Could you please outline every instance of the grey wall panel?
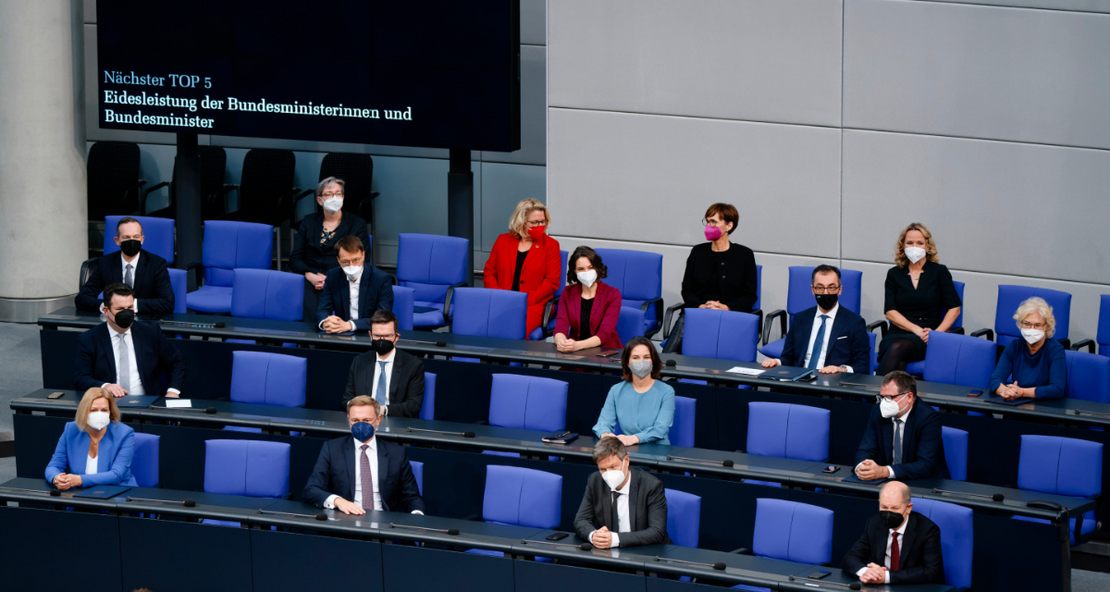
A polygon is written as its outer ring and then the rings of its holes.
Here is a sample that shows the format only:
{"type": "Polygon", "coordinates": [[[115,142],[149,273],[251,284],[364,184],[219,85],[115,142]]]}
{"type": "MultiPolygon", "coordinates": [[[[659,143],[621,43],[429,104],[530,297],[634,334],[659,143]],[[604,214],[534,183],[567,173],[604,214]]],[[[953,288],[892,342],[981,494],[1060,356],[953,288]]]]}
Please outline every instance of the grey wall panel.
{"type": "Polygon", "coordinates": [[[1110,96],[1110,15],[1018,9],[943,3],[878,0],[847,0],[845,5],[844,92],[844,126],[849,127],[1078,146],[1110,148],[1110,120],[1106,109],[1110,96]]]}
{"type": "Polygon", "coordinates": [[[546,45],[546,20],[547,4],[546,0],[520,0],[520,43],[527,45],[546,45]]]}
{"type": "Polygon", "coordinates": [[[546,69],[546,48],[537,46],[521,46],[521,149],[512,153],[494,152],[482,152],[479,157],[484,161],[544,165],[546,158],[546,122],[547,100],[546,69]]]}
{"type": "Polygon", "coordinates": [[[560,221],[558,231],[577,236],[688,245],[703,238],[700,221],[708,204],[722,200],[735,204],[742,213],[736,240],[756,250],[820,256],[838,256],[839,226],[835,219],[840,183],[840,131],[823,128],[558,109],[550,109],[548,197],[560,221]]]}
{"type": "Polygon", "coordinates": [[[1035,8],[1051,10],[1110,13],[1110,4],[1103,0],[914,0],[919,1],[950,3],[988,5],[1004,7],[1027,8],[1035,8]]]}
{"type": "Polygon", "coordinates": [[[701,0],[694,3],[682,0],[560,0],[550,3],[548,16],[550,85],[549,103],[553,106],[823,125],[840,124],[841,2],[825,0],[701,0]]]}
{"type": "MultiPolygon", "coordinates": [[[[480,206],[477,210],[478,217],[475,230],[476,240],[482,251],[488,253],[498,235],[507,231],[508,220],[516,205],[523,198],[532,197],[545,202],[545,168],[541,166],[513,165],[486,162],[480,165],[481,195],[480,206]]],[[[552,231],[558,229],[562,221],[556,212],[552,211],[553,222],[552,231]]],[[[475,261],[479,266],[484,264],[484,259],[475,261]]]]}
{"type": "Polygon", "coordinates": [[[1110,219],[1110,200],[1106,200],[1106,188],[1110,186],[1110,151],[873,132],[844,131],[843,200],[844,258],[890,262],[897,233],[910,221],[924,221],[934,233],[943,260],[953,267],[966,270],[1107,284],[1110,277],[1110,252],[1092,247],[1105,232],[1106,221],[1110,219]]]}

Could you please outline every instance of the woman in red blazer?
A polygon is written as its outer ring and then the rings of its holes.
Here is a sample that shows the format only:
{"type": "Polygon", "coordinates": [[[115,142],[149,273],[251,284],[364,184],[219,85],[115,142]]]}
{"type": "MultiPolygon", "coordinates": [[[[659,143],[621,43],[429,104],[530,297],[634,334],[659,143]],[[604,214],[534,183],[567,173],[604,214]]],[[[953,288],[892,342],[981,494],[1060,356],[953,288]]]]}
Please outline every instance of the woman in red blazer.
{"type": "Polygon", "coordinates": [[[617,331],[617,326],[622,299],[619,290],[599,280],[607,276],[607,269],[598,254],[590,247],[580,246],[573,253],[568,262],[567,280],[568,285],[559,301],[554,340],[559,352],[572,352],[593,347],[621,348],[622,344],[617,331]]]}
{"type": "Polygon", "coordinates": [[[561,278],[559,242],[545,233],[551,221],[546,208],[538,199],[526,198],[517,205],[509,221],[509,232],[501,234],[496,240],[484,268],[484,284],[486,288],[504,289],[525,292],[528,298],[526,333],[530,334],[541,325],[544,306],[552,299],[559,286],[561,278]]]}

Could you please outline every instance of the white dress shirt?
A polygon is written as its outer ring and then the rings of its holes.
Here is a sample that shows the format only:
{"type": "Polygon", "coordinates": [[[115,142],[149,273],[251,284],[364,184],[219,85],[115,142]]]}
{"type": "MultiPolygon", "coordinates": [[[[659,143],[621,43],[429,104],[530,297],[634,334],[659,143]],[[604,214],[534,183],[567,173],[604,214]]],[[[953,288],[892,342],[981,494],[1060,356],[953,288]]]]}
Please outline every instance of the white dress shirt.
{"type": "MultiPolygon", "coordinates": [[[[902,524],[896,529],[888,530],[885,555],[883,564],[887,569],[885,576],[885,583],[890,584],[890,571],[892,540],[891,533],[895,532],[899,533],[898,539],[900,547],[900,562],[904,548],[904,534],[908,523],[908,519],[902,521],[902,524]]],[[[857,571],[855,575],[859,576],[866,572],[868,568],[864,566],[857,571]]]]}
{"type": "MultiPolygon", "coordinates": [[[[807,341],[806,352],[801,365],[804,367],[809,367],[809,362],[816,338],[821,325],[821,314],[829,317],[825,322],[825,333],[823,337],[823,342],[818,350],[819,354],[818,361],[816,365],[817,368],[822,368],[827,365],[825,361],[832,332],[832,327],[839,309],[839,303],[827,312],[822,312],[820,308],[817,308],[811,328],[811,332],[807,341]]],[[[854,370],[850,367],[845,365],[846,371],[851,372],[854,370]]]]}
{"type": "Polygon", "coordinates": [[[388,403],[389,399],[388,394],[391,386],[392,374],[392,368],[394,363],[397,349],[395,348],[383,358],[376,355],[373,361],[374,365],[374,372],[371,395],[375,400],[379,400],[377,396],[378,392],[379,376],[382,371],[382,366],[380,362],[386,362],[384,369],[386,376],[385,380],[386,392],[382,398],[385,402],[382,406],[382,412],[383,416],[388,415],[388,403]]]}
{"type": "MultiPolygon", "coordinates": [[[[122,334],[126,336],[124,340],[127,346],[127,350],[126,354],[129,358],[129,386],[128,395],[145,395],[145,390],[138,369],[137,359],[135,353],[133,336],[129,327],[122,334]]],[[[116,363],[118,374],[118,370],[120,355],[120,334],[109,326],[109,334],[113,350],[113,359],[116,363]]],[[[121,384],[117,373],[116,384],[121,384]]],[[[106,387],[109,383],[104,383],[101,388],[106,387]]]]}
{"type": "MultiPolygon", "coordinates": [[[[378,470],[378,460],[376,452],[376,436],[365,442],[368,446],[366,453],[369,457],[369,463],[374,482],[373,503],[373,510],[383,510],[380,492],[380,474],[378,470]]],[[[361,484],[361,461],[360,456],[364,452],[360,449],[364,443],[356,439],[352,438],[355,450],[354,475],[354,490],[352,502],[356,505],[362,507],[363,494],[361,484]]],[[[328,509],[335,509],[335,500],[340,496],[333,494],[324,501],[324,507],[328,509]]]]}
{"type": "Polygon", "coordinates": [[[348,278],[350,306],[350,317],[349,322],[351,332],[356,330],[355,320],[359,318],[359,300],[361,277],[361,272],[353,281],[348,278]]]}
{"type": "Polygon", "coordinates": [[[97,457],[87,456],[87,461],[85,473],[87,475],[97,474],[98,470],[98,462],[97,457]]]}
{"type": "MultiPolygon", "coordinates": [[[[619,532],[632,532],[629,506],[629,502],[631,491],[631,484],[632,480],[630,476],[624,487],[613,491],[616,493],[616,504],[618,523],[611,533],[612,541],[611,548],[618,548],[620,543],[619,532]]],[[[596,530],[588,535],[591,543],[596,530]]]]}
{"type": "MultiPolygon", "coordinates": [[[[132,280],[134,284],[137,277],[137,273],[139,262],[142,252],[140,251],[131,261],[127,260],[127,256],[121,252],[121,279],[126,278],[127,266],[132,265],[132,280]]],[[[138,298],[136,297],[133,302],[132,310],[138,314],[138,298]]]]}

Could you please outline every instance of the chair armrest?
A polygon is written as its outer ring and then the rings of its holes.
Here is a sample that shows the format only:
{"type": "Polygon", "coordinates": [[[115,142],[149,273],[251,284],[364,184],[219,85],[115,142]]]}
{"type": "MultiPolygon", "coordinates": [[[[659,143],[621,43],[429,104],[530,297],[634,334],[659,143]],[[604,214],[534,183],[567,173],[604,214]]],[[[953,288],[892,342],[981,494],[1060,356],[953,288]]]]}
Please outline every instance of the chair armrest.
{"type": "Polygon", "coordinates": [[[678,303],[666,308],[663,318],[663,340],[666,341],[669,337],[674,327],[672,320],[677,321],[677,319],[673,319],[676,310],[681,318],[684,314],[683,310],[685,305],[682,301],[678,303]]]}
{"type": "Polygon", "coordinates": [[[729,551],[729,553],[736,554],[748,555],[752,555],[752,549],[746,547],[742,547],[729,551]]]}
{"type": "Polygon", "coordinates": [[[193,262],[188,264],[183,268],[186,272],[187,276],[186,277],[187,285],[194,285],[199,288],[203,283],[205,268],[204,264],[201,262],[193,262]],[[188,274],[191,272],[195,272],[194,282],[188,282],[188,274]]]}
{"type": "Polygon", "coordinates": [[[553,299],[545,303],[540,327],[543,331],[544,336],[548,337],[554,333],[548,331],[548,327],[555,308],[555,300],[553,299]]]}
{"type": "Polygon", "coordinates": [[[1064,348],[1066,350],[1071,349],[1072,345],[1070,339],[1066,338],[1059,340],[1061,344],[1064,348]]]}
{"type": "Polygon", "coordinates": [[[970,333],[970,337],[984,337],[989,341],[995,341],[995,334],[993,329],[988,328],[984,328],[970,333]]]}
{"type": "Polygon", "coordinates": [[[955,327],[949,329],[948,333],[963,335],[965,334],[965,328],[963,327],[955,327]]]}
{"type": "Polygon", "coordinates": [[[684,313],[676,321],[676,325],[669,339],[665,339],[663,342],[663,353],[679,353],[679,346],[682,342],[685,327],[684,318],[684,313]]]}
{"type": "Polygon", "coordinates": [[[765,317],[764,322],[762,336],[762,342],[765,344],[770,342],[770,334],[774,319],[779,318],[780,331],[781,336],[785,337],[787,330],[787,312],[783,309],[778,309],[773,311],[765,317]]]}
{"type": "Polygon", "coordinates": [[[451,327],[450,310],[451,301],[453,297],[453,293],[456,286],[449,286],[446,291],[443,308],[443,318],[448,327],[449,332],[451,327]]]}
{"type": "Polygon", "coordinates": [[[1096,342],[1092,339],[1084,339],[1072,344],[1071,350],[1078,351],[1085,348],[1091,353],[1095,353],[1096,349],[1096,342]]]}
{"type": "Polygon", "coordinates": [[[885,320],[880,320],[869,324],[865,327],[868,332],[874,332],[875,328],[880,330],[880,338],[885,337],[889,329],[889,323],[885,320]]]}
{"type": "MultiPolygon", "coordinates": [[[[757,328],[761,328],[764,327],[764,313],[762,309],[755,309],[749,313],[757,316],[757,328]]],[[[759,338],[762,339],[762,330],[760,330],[759,338]]]]}
{"type": "Polygon", "coordinates": [[[78,286],[79,288],[86,283],[91,275],[95,265],[97,264],[98,259],[94,258],[82,262],[79,271],[79,281],[78,286]]]}
{"type": "Polygon", "coordinates": [[[164,187],[171,185],[171,182],[166,181],[162,181],[142,191],[143,197],[147,197],[151,193],[164,187]]]}
{"type": "Polygon", "coordinates": [[[664,309],[663,311],[664,303],[661,297],[645,301],[641,306],[641,309],[644,313],[646,318],[649,307],[654,306],[656,312],[655,316],[657,325],[651,330],[645,333],[646,337],[651,338],[662,326],[661,318],[663,317],[664,309]]]}

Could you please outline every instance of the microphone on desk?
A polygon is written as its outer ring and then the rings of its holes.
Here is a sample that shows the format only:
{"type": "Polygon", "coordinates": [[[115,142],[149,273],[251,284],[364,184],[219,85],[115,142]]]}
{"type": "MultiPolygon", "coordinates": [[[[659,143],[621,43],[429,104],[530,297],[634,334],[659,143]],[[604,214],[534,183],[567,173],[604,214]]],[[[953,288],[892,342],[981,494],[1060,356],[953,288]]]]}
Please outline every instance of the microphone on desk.
{"type": "Polygon", "coordinates": [[[455,436],[460,436],[466,438],[473,438],[477,435],[471,431],[455,431],[408,427],[406,431],[413,432],[419,432],[455,436]]]}
{"type": "Polygon", "coordinates": [[[313,519],[319,521],[324,521],[328,520],[328,516],[325,512],[321,512],[314,514],[298,513],[267,510],[259,508],[257,513],[264,515],[273,515],[291,517],[313,519]]]}
{"type": "Polygon", "coordinates": [[[450,528],[444,529],[412,525],[393,523],[389,523],[391,528],[407,529],[411,529],[437,533],[450,535],[451,536],[456,536],[460,534],[459,528],[450,528]]]}
{"type": "Polygon", "coordinates": [[[664,363],[666,367],[668,367],[672,368],[677,366],[677,364],[675,360],[671,359],[667,359],[664,363]]]}
{"type": "Polygon", "coordinates": [[[446,341],[438,340],[433,343],[437,347],[446,347],[447,345],[446,341]]]}
{"type": "Polygon", "coordinates": [[[2,486],[4,490],[16,491],[41,495],[47,495],[51,497],[58,497],[61,495],[61,491],[57,489],[44,490],[7,486],[2,486]]]}
{"type": "Polygon", "coordinates": [[[988,499],[995,502],[1000,502],[1004,501],[1005,497],[1002,493],[985,494],[981,493],[947,490],[939,488],[934,488],[930,491],[934,493],[945,495],[972,497],[983,499],[988,499]]]}
{"type": "Polygon", "coordinates": [[[860,582],[843,583],[837,582],[828,582],[820,580],[815,580],[811,578],[806,578],[793,576],[789,576],[789,581],[794,582],[799,582],[808,587],[819,588],[832,588],[854,590],[861,590],[862,587],[860,582]]]}
{"type": "Polygon", "coordinates": [[[170,500],[154,498],[148,498],[128,496],[125,501],[132,502],[139,502],[158,503],[172,505],[179,505],[184,507],[191,508],[196,506],[196,502],[192,499],[178,500],[170,500]]]}
{"type": "Polygon", "coordinates": [[[731,459],[718,460],[706,459],[702,459],[687,457],[668,455],[666,460],[673,460],[698,463],[701,464],[715,465],[719,464],[724,467],[730,468],[734,466],[735,462],[731,459]]]}
{"type": "Polygon", "coordinates": [[[724,571],[727,567],[724,562],[717,562],[711,563],[690,561],[686,560],[656,556],[652,561],[659,562],[665,562],[682,564],[703,567],[709,567],[717,571],[724,571]]]}
{"type": "Polygon", "coordinates": [[[588,542],[580,543],[563,543],[557,542],[521,539],[521,544],[523,545],[538,544],[559,547],[573,547],[583,551],[588,551],[593,548],[592,544],[588,542]]]}

